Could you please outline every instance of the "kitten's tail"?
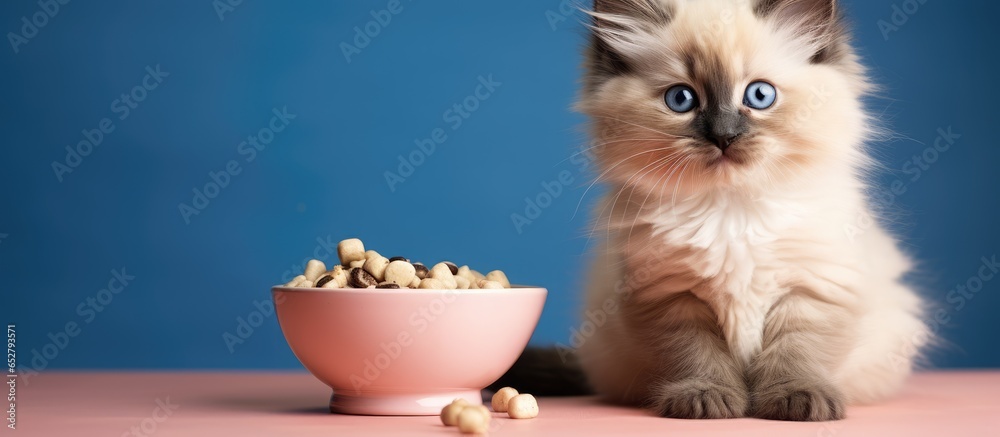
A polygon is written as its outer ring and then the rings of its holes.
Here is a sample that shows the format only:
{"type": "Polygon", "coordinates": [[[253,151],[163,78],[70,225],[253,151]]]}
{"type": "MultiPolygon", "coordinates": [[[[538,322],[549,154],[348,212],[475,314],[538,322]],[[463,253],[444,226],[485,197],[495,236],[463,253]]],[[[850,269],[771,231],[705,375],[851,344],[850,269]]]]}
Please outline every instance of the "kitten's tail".
{"type": "Polygon", "coordinates": [[[512,387],[522,393],[529,393],[536,396],[577,396],[593,394],[593,390],[589,386],[578,358],[575,352],[567,349],[558,349],[554,347],[527,347],[511,368],[498,380],[486,389],[494,391],[504,387],[512,387]]]}

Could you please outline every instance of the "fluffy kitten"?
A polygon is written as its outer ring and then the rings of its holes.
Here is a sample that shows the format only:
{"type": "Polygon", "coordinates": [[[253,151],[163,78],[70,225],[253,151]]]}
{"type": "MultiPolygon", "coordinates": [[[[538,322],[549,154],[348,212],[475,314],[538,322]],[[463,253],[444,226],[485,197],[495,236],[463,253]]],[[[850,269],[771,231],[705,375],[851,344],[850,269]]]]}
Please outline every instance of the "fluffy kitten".
{"type": "Polygon", "coordinates": [[[844,418],[846,404],[875,401],[893,393],[902,384],[926,338],[920,298],[899,281],[911,266],[892,238],[876,224],[856,229],[873,215],[866,201],[864,172],[871,163],[863,145],[871,130],[860,99],[871,88],[846,35],[835,0],[596,0],[584,91],[578,106],[590,118],[602,180],[609,183],[609,193],[600,206],[595,234],[605,238],[588,287],[587,310],[592,320],[606,320],[579,348],[579,357],[592,387],[608,399],[652,407],[663,416],[681,418],[755,417],[788,420],[828,420],[844,418]]]}

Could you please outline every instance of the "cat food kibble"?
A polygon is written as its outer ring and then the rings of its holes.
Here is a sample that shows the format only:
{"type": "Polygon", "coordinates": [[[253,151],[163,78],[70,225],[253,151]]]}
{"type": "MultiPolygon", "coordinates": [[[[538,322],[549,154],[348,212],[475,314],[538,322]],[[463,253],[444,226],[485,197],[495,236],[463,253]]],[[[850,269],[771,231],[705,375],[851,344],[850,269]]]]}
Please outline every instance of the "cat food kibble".
{"type": "Polygon", "coordinates": [[[491,404],[493,411],[498,412],[508,412],[508,401],[519,394],[516,389],[509,387],[504,387],[497,391],[492,397],[491,404]]]}
{"type": "Polygon", "coordinates": [[[330,283],[337,284],[333,277],[329,275],[325,275],[317,279],[315,283],[315,287],[324,288],[334,288],[325,286],[330,283]]]}
{"type": "Polygon", "coordinates": [[[360,239],[353,238],[341,241],[338,245],[337,248],[338,255],[342,265],[349,266],[352,261],[363,261],[365,258],[365,247],[360,239]]]}
{"type": "Polygon", "coordinates": [[[499,289],[506,288],[502,284],[496,281],[487,280],[483,279],[477,282],[478,287],[481,289],[499,289]]]}
{"type": "Polygon", "coordinates": [[[429,275],[429,277],[441,281],[447,289],[456,289],[457,285],[453,273],[447,264],[443,263],[438,263],[431,268],[429,275]]]}
{"type": "Polygon", "coordinates": [[[304,276],[311,281],[315,281],[327,271],[325,264],[321,261],[314,259],[307,262],[304,272],[304,276]]]}
{"type": "Polygon", "coordinates": [[[442,410],[440,416],[442,423],[447,426],[456,426],[459,413],[466,407],[470,405],[465,399],[457,398],[451,403],[445,406],[442,410]]]}
{"type": "Polygon", "coordinates": [[[494,270],[485,275],[485,279],[491,281],[495,281],[501,284],[505,288],[510,288],[511,285],[503,271],[498,270],[494,270]]]}
{"type": "Polygon", "coordinates": [[[486,407],[481,405],[469,406],[462,409],[457,418],[457,424],[460,431],[467,434],[483,434],[487,432],[492,416],[486,407]]]}
{"type": "Polygon", "coordinates": [[[494,270],[484,275],[466,265],[459,267],[456,263],[445,261],[435,264],[430,269],[424,264],[402,256],[385,257],[375,250],[367,250],[360,239],[352,238],[341,241],[337,246],[337,253],[340,263],[334,265],[329,271],[323,261],[316,259],[309,260],[304,268],[303,274],[295,276],[283,287],[296,288],[330,288],[415,289],[453,290],[476,289],[495,289],[510,288],[510,284],[505,274],[499,270],[494,270]]]}
{"type": "Polygon", "coordinates": [[[446,288],[443,282],[439,280],[432,278],[426,278],[420,281],[419,288],[424,289],[444,289],[446,288]]]}
{"type": "Polygon", "coordinates": [[[352,288],[367,288],[374,287],[379,283],[373,276],[361,268],[351,268],[347,285],[352,288]]]}
{"type": "Polygon", "coordinates": [[[425,279],[429,273],[428,268],[424,264],[417,262],[419,263],[412,263],[415,269],[416,275],[419,279],[425,279]]]}
{"type": "Polygon", "coordinates": [[[401,286],[408,286],[416,276],[416,270],[414,266],[405,260],[396,260],[390,262],[385,269],[384,276],[385,281],[394,283],[401,286]]]}
{"type": "Polygon", "coordinates": [[[376,253],[369,258],[368,257],[363,265],[363,270],[372,275],[376,280],[381,281],[385,280],[384,274],[386,269],[390,263],[388,259],[376,253]]]}
{"type": "Polygon", "coordinates": [[[510,399],[506,405],[508,414],[511,418],[518,419],[528,419],[536,417],[539,413],[539,409],[535,398],[529,394],[518,394],[510,399]]]}
{"type": "Polygon", "coordinates": [[[308,282],[308,281],[304,275],[298,275],[283,286],[288,287],[297,287],[301,286],[299,284],[304,281],[308,282]]]}

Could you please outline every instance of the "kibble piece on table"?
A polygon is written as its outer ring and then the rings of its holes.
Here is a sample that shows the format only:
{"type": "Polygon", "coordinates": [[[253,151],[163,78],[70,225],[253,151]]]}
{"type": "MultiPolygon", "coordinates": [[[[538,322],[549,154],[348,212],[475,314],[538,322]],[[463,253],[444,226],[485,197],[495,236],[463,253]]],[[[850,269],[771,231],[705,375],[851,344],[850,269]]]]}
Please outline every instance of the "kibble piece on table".
{"type": "Polygon", "coordinates": [[[445,264],[449,269],[453,275],[457,275],[459,267],[456,264],[449,261],[443,261],[442,264],[445,264]]]}
{"type": "Polygon", "coordinates": [[[470,268],[470,272],[477,280],[481,279],[485,279],[485,275],[479,272],[480,271],[472,270],[470,268]]]}
{"type": "Polygon", "coordinates": [[[466,407],[470,405],[465,399],[457,398],[452,402],[442,409],[440,416],[442,423],[447,426],[456,426],[459,413],[466,407]]]}
{"type": "Polygon", "coordinates": [[[389,257],[390,262],[397,261],[404,261],[408,263],[410,262],[410,260],[404,257],[399,256],[389,257]]]}
{"type": "Polygon", "coordinates": [[[342,240],[337,247],[338,255],[342,265],[349,266],[352,261],[365,260],[365,249],[361,240],[356,238],[342,240]]]}
{"type": "Polygon", "coordinates": [[[384,280],[388,282],[392,282],[400,286],[407,286],[412,283],[413,279],[416,278],[416,272],[414,266],[405,260],[396,260],[389,263],[384,272],[384,280]]]}
{"type": "Polygon", "coordinates": [[[438,263],[431,268],[429,277],[441,281],[447,289],[455,289],[458,287],[450,268],[444,263],[438,263]]]}
{"type": "Polygon", "coordinates": [[[507,404],[507,412],[510,417],[516,419],[528,419],[536,417],[539,412],[539,410],[536,399],[530,394],[519,394],[510,399],[507,404]]]}
{"type": "Polygon", "coordinates": [[[502,284],[496,281],[488,280],[484,279],[478,281],[477,284],[480,289],[501,289],[505,288],[502,284]]]}
{"type": "Polygon", "coordinates": [[[457,285],[456,288],[459,289],[469,289],[471,284],[469,280],[464,277],[458,276],[454,276],[454,280],[455,280],[457,285]]]}
{"type": "Polygon", "coordinates": [[[374,277],[378,281],[384,281],[385,279],[384,274],[386,269],[389,264],[389,260],[376,253],[372,256],[366,259],[365,263],[363,265],[363,269],[374,277]]]}
{"type": "Polygon", "coordinates": [[[375,288],[380,289],[397,289],[401,288],[398,284],[391,282],[383,282],[378,284],[375,288]]]}
{"type": "Polygon", "coordinates": [[[321,260],[311,259],[306,264],[304,272],[304,276],[311,281],[315,281],[327,271],[325,264],[321,260]]]}
{"type": "Polygon", "coordinates": [[[510,288],[511,285],[506,275],[501,270],[495,270],[488,273],[485,277],[485,279],[491,281],[495,281],[501,284],[505,288],[510,288]]]}
{"type": "Polygon", "coordinates": [[[363,266],[366,261],[367,260],[361,259],[363,260],[359,260],[351,261],[348,266],[350,268],[359,268],[363,267],[363,266]]]}
{"type": "Polygon", "coordinates": [[[510,387],[503,387],[494,394],[491,400],[491,405],[494,412],[508,412],[508,404],[511,399],[519,394],[517,390],[510,387]]]}
{"type": "Polygon", "coordinates": [[[475,434],[483,434],[487,432],[492,416],[486,407],[481,405],[476,406],[468,406],[461,410],[457,419],[459,429],[462,433],[475,434]]]}
{"type": "Polygon", "coordinates": [[[419,288],[421,281],[421,279],[415,276],[414,277],[408,286],[408,288],[415,289],[419,288]]]}
{"type": "Polygon", "coordinates": [[[353,288],[368,288],[377,286],[378,282],[373,276],[361,268],[351,268],[349,276],[348,285],[353,288]]]}

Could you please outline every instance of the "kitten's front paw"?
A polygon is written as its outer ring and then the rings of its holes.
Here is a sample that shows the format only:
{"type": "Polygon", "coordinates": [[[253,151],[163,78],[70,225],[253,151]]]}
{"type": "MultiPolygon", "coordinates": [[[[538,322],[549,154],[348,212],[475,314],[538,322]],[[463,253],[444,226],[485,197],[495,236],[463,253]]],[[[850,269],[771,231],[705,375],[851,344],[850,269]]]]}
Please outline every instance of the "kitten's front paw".
{"type": "Polygon", "coordinates": [[[745,387],[739,386],[728,386],[701,379],[687,379],[679,381],[667,383],[660,387],[654,400],[654,406],[657,413],[663,417],[689,419],[712,419],[744,417],[749,403],[745,387]]]}
{"type": "Polygon", "coordinates": [[[751,395],[753,407],[752,415],[758,418],[775,420],[798,421],[821,421],[840,420],[845,417],[845,402],[842,393],[834,387],[827,383],[797,379],[792,379],[756,389],[751,395]]]}

